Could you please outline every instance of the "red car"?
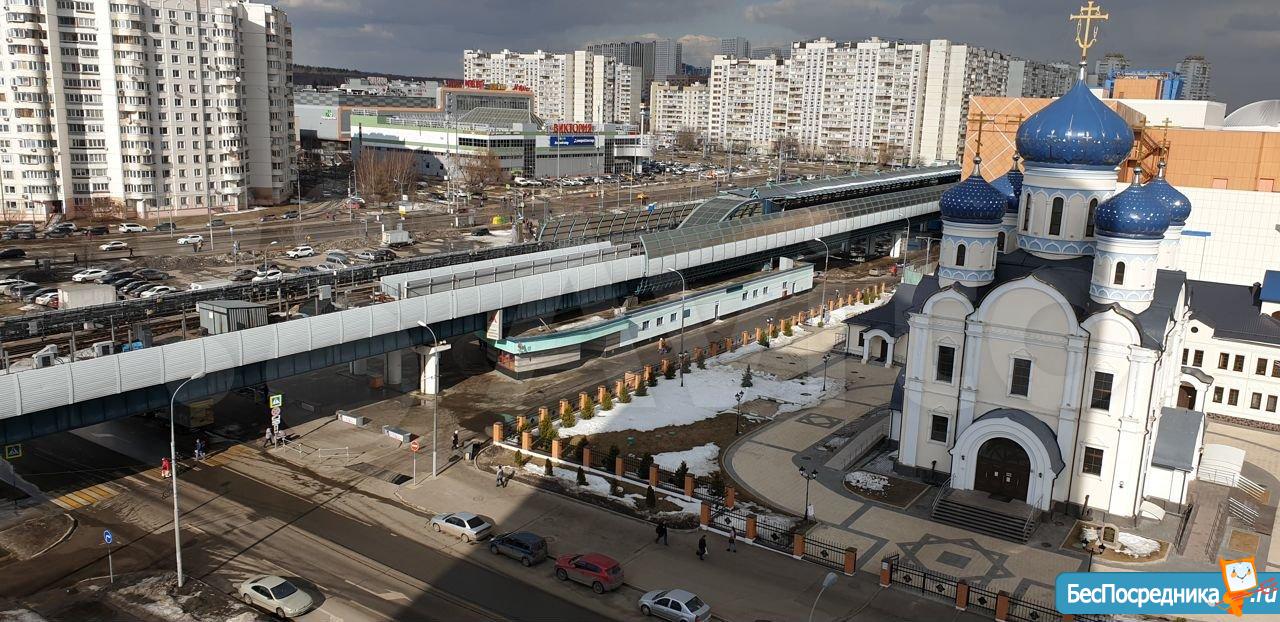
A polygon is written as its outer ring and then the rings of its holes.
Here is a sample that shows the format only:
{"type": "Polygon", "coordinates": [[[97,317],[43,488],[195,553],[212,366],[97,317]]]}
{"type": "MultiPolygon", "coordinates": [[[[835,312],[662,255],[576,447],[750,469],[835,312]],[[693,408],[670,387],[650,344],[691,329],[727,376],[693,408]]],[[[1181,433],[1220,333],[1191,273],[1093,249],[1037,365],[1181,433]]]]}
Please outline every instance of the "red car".
{"type": "Polygon", "coordinates": [[[593,591],[599,594],[616,589],[624,583],[624,575],[619,562],[607,556],[596,553],[585,554],[570,554],[559,556],[556,560],[555,574],[561,580],[573,580],[592,587],[593,591]]]}

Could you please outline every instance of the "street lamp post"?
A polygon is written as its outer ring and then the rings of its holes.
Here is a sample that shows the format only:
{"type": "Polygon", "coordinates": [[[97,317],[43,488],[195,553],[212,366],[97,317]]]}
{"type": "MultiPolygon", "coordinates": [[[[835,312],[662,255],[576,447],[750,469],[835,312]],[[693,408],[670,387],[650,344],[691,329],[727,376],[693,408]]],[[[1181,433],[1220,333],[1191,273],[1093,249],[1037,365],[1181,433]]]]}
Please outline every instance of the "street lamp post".
{"type": "Polygon", "coordinates": [[[822,288],[821,292],[822,304],[822,317],[824,321],[828,319],[827,312],[826,286],[829,275],[829,245],[820,236],[814,239],[824,246],[824,266],[822,288]]]}
{"type": "Polygon", "coordinates": [[[806,470],[805,467],[799,467],[799,471],[804,479],[806,480],[805,495],[805,505],[804,510],[805,518],[807,519],[811,518],[810,505],[809,506],[810,490],[810,485],[813,480],[817,478],[818,474],[816,467],[810,470],[806,470]]]}
{"type": "Polygon", "coordinates": [[[681,298],[680,327],[680,341],[679,345],[680,355],[680,386],[684,387],[684,359],[685,355],[684,342],[684,338],[685,294],[687,290],[687,283],[684,276],[680,271],[673,268],[668,268],[667,271],[676,273],[680,277],[682,285],[681,298]]]}
{"type": "MultiPolygon", "coordinates": [[[[437,442],[438,422],[437,418],[438,410],[437,402],[439,389],[432,396],[432,420],[433,424],[432,433],[432,478],[435,479],[438,473],[437,452],[437,442]]],[[[421,327],[429,331],[433,339],[432,347],[434,348],[438,345],[440,341],[434,331],[428,324],[420,320],[416,323],[421,327]]]]}
{"type": "Polygon", "coordinates": [[[827,383],[829,360],[831,356],[830,352],[828,352],[823,354],[823,380],[822,391],[825,392],[826,391],[827,383]]]}
{"type": "Polygon", "coordinates": [[[814,614],[816,610],[816,606],[821,596],[825,591],[828,588],[835,584],[838,578],[835,572],[828,572],[823,580],[821,588],[811,608],[811,611],[808,620],[812,622],[814,614]]]}
{"type": "Polygon", "coordinates": [[[744,395],[744,391],[740,391],[735,394],[736,405],[735,432],[735,436],[740,435],[741,407],[741,402],[744,395]]]}
{"type": "Polygon", "coordinates": [[[271,246],[274,246],[278,244],[278,240],[273,240],[268,244],[267,248],[263,248],[263,266],[262,270],[265,272],[267,269],[268,252],[271,246]]]}
{"type": "Polygon", "coordinates": [[[178,476],[178,464],[176,452],[175,423],[175,409],[176,397],[183,387],[190,382],[204,377],[204,372],[197,372],[178,386],[171,396],[170,407],[170,462],[171,466],[170,473],[172,489],[174,528],[175,554],[177,581],[177,585],[180,589],[184,583],[181,549],[179,507],[177,480],[178,476]]]}

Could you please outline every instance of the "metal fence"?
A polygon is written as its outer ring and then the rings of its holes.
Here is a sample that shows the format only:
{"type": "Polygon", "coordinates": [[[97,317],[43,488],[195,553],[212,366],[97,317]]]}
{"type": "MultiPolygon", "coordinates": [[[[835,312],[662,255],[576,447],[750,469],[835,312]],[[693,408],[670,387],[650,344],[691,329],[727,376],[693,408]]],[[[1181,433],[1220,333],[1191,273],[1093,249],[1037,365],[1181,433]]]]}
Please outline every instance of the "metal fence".
{"type": "Polygon", "coordinates": [[[895,558],[891,565],[891,582],[925,593],[933,594],[944,598],[955,599],[958,581],[955,577],[918,567],[898,561],[895,554],[895,558]]]}
{"type": "Polygon", "coordinates": [[[819,540],[807,534],[804,539],[804,547],[802,559],[838,570],[843,570],[845,563],[845,547],[819,540]]]}
{"type": "Polygon", "coordinates": [[[757,520],[757,543],[763,544],[782,551],[791,551],[795,530],[794,524],[775,523],[760,516],[757,520]]]}
{"type": "Polygon", "coordinates": [[[971,608],[984,610],[993,614],[995,613],[998,594],[996,591],[987,589],[981,586],[973,585],[969,587],[968,606],[971,608]]]}

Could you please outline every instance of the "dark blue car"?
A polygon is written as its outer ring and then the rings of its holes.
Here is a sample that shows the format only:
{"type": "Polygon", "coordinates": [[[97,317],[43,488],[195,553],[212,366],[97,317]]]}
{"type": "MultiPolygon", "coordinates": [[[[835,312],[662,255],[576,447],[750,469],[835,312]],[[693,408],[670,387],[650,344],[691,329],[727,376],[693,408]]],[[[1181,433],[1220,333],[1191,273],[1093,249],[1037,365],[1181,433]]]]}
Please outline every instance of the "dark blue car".
{"type": "Polygon", "coordinates": [[[513,532],[492,538],[489,544],[489,550],[495,554],[502,554],[517,560],[527,567],[545,560],[548,555],[546,542],[544,538],[531,532],[513,532]]]}

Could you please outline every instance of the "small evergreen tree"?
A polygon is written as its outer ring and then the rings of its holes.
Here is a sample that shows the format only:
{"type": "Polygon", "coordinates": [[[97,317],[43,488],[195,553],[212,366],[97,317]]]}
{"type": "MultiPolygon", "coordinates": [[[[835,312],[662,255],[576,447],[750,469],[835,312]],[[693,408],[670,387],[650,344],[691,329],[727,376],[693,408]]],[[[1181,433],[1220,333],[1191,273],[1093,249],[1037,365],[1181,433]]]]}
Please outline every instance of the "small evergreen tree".
{"type": "Polygon", "coordinates": [[[708,491],[712,496],[719,497],[723,497],[725,493],[725,483],[722,475],[720,471],[716,470],[711,475],[708,487],[708,491]]]}
{"type": "Polygon", "coordinates": [[[518,467],[523,468],[529,461],[532,458],[522,452],[517,452],[514,461],[518,467]]]}
{"type": "Polygon", "coordinates": [[[765,348],[769,348],[769,337],[767,333],[762,332],[760,337],[757,342],[760,345],[765,348]]]}
{"type": "Polygon", "coordinates": [[[601,411],[608,411],[612,410],[614,406],[613,403],[612,395],[606,392],[604,399],[601,403],[601,411]]]}
{"type": "Polygon", "coordinates": [[[639,466],[637,470],[637,474],[640,479],[648,479],[650,467],[653,463],[653,458],[651,453],[646,452],[642,456],[639,466]]]}
{"type": "Polygon", "coordinates": [[[686,462],[683,460],[673,474],[673,484],[679,486],[683,486],[685,478],[688,473],[688,467],[686,462]]]}
{"type": "Polygon", "coordinates": [[[647,396],[647,390],[649,385],[643,382],[641,382],[637,387],[635,395],[638,397],[642,397],[647,396]]]}
{"type": "Polygon", "coordinates": [[[649,378],[647,383],[649,387],[655,387],[658,381],[657,378],[657,374],[649,374],[649,378]]]}
{"type": "Polygon", "coordinates": [[[573,411],[571,410],[566,410],[561,416],[561,424],[562,428],[570,428],[576,425],[577,419],[573,411]]]}
{"type": "Polygon", "coordinates": [[[586,486],[588,482],[587,481],[586,474],[582,466],[578,466],[576,476],[576,482],[578,486],[586,486]]]}
{"type": "Polygon", "coordinates": [[[553,466],[550,458],[546,458],[544,461],[544,474],[549,477],[554,476],[553,466]]]}
{"type": "Polygon", "coordinates": [[[605,464],[607,469],[612,469],[614,464],[616,464],[616,460],[620,455],[620,448],[615,444],[609,446],[609,448],[605,456],[605,464]]]}
{"type": "Polygon", "coordinates": [[[783,335],[789,337],[793,336],[793,332],[791,324],[789,320],[783,320],[783,335]]]}
{"type": "Polygon", "coordinates": [[[690,373],[690,358],[686,355],[681,354],[681,373],[686,374],[686,375],[690,373]]]}
{"type": "Polygon", "coordinates": [[[649,509],[654,509],[657,505],[657,500],[656,493],[653,486],[647,487],[645,499],[646,505],[649,509]]]}
{"type": "Polygon", "coordinates": [[[631,403],[631,394],[630,389],[624,382],[621,395],[619,397],[619,402],[623,404],[631,403]]]}
{"type": "Polygon", "coordinates": [[[779,335],[779,329],[776,324],[772,326],[771,325],[769,333],[769,337],[776,339],[779,335]]]}
{"type": "Polygon", "coordinates": [[[743,374],[740,384],[740,386],[744,388],[754,386],[752,381],[753,377],[750,365],[748,365],[743,374]]]}
{"type": "Polygon", "coordinates": [[[663,373],[664,377],[669,380],[675,378],[676,372],[676,365],[668,364],[665,371],[663,373]]]}
{"type": "Polygon", "coordinates": [[[541,443],[549,445],[555,434],[555,430],[550,417],[540,419],[538,426],[538,436],[541,443]]]}
{"type": "Polygon", "coordinates": [[[706,361],[705,350],[699,349],[696,353],[694,360],[695,364],[698,369],[706,369],[706,361]]]}

